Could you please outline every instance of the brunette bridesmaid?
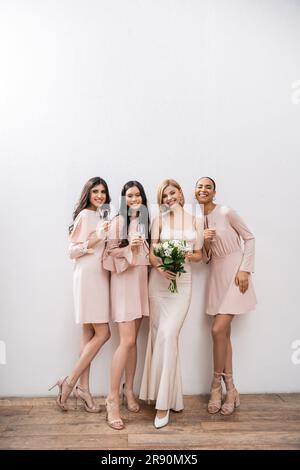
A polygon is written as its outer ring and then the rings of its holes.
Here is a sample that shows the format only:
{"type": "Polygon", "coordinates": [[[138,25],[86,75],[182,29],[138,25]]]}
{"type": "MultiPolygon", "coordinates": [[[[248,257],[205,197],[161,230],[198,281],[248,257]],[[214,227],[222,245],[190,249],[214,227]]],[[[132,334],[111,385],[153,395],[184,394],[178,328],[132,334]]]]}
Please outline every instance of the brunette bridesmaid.
{"type": "Polygon", "coordinates": [[[137,350],[136,345],[137,337],[143,316],[149,316],[148,289],[149,241],[149,223],[146,194],[142,185],[137,181],[129,181],[124,186],[121,193],[121,204],[119,214],[112,222],[109,232],[108,242],[104,257],[104,267],[111,272],[111,306],[112,320],[117,323],[120,340],[112,360],[111,371],[111,381],[110,390],[106,400],[107,416],[108,425],[114,429],[120,430],[124,428],[124,423],[120,415],[119,400],[119,395],[122,376],[125,371],[125,382],[122,389],[123,397],[126,401],[128,410],[132,412],[139,412],[139,405],[134,395],[133,387],[137,358],[137,350]]]}
{"type": "Polygon", "coordinates": [[[232,347],[230,338],[231,330],[231,323],[235,315],[243,314],[254,309],[256,304],[256,298],[251,277],[254,267],[255,239],[249,228],[235,211],[225,206],[213,203],[216,192],[216,185],[213,179],[206,177],[202,177],[196,182],[195,194],[197,201],[203,206],[204,214],[204,239],[203,258],[207,263],[211,263],[211,269],[208,290],[208,297],[206,309],[207,314],[213,316],[212,328],[214,371],[210,399],[208,405],[208,412],[213,414],[220,411],[224,415],[230,415],[240,403],[239,395],[233,383],[232,360],[232,347]],[[225,383],[226,391],[226,398],[222,405],[222,377],[225,383]],[[244,249],[242,248],[241,239],[244,243],[244,249]]]}
{"type": "Polygon", "coordinates": [[[108,187],[105,181],[99,177],[95,177],[88,180],[83,189],[80,198],[73,215],[73,222],[69,228],[69,257],[74,260],[73,288],[76,322],[82,325],[82,330],[79,360],[70,374],[66,377],[58,380],[50,390],[57,384],[59,391],[56,403],[64,412],[68,409],[67,400],[79,379],[79,383],[74,390],[75,397],[83,402],[86,411],[94,413],[101,411],[99,406],[95,404],[90,392],[89,383],[90,363],[110,336],[109,321],[109,273],[103,268],[102,259],[106,236],[110,223],[99,219],[99,214],[104,207],[109,210],[110,197],[108,187]]]}

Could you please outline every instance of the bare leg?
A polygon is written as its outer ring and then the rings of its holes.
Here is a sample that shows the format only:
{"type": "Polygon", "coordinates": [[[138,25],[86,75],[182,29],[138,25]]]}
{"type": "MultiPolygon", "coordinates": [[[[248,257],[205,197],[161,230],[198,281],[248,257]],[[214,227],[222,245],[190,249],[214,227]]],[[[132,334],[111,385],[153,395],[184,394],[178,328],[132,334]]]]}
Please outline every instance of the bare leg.
{"type": "Polygon", "coordinates": [[[231,362],[232,354],[230,340],[230,327],[233,315],[224,315],[219,314],[214,317],[212,328],[213,345],[214,367],[214,371],[210,395],[210,397],[207,408],[209,413],[214,414],[221,410],[222,403],[222,378],[225,368],[231,368],[231,362]]]}
{"type": "Polygon", "coordinates": [[[228,342],[227,347],[225,364],[223,378],[225,383],[226,389],[226,398],[221,408],[221,414],[226,415],[230,415],[234,412],[235,408],[239,406],[240,402],[239,395],[234,385],[232,371],[232,348],[230,338],[231,330],[230,326],[227,331],[227,340],[228,342]]]}
{"type": "Polygon", "coordinates": [[[231,337],[230,339],[231,333],[231,327],[229,327],[227,334],[228,341],[226,353],[226,358],[225,362],[224,373],[228,374],[232,374],[232,369],[233,371],[232,364],[232,352],[231,337]]]}
{"type": "Polygon", "coordinates": [[[128,406],[128,410],[136,412],[139,411],[139,405],[135,398],[133,390],[134,377],[135,375],[137,360],[137,342],[136,344],[138,334],[141,324],[142,318],[140,318],[135,320],[135,343],[133,348],[129,351],[128,360],[125,367],[125,376],[124,393],[126,396],[128,406]]]}
{"type": "MultiPolygon", "coordinates": [[[[220,374],[224,372],[226,366],[232,368],[231,364],[232,356],[230,338],[230,328],[232,320],[234,316],[230,314],[219,314],[215,316],[212,327],[213,347],[214,371],[220,374]]],[[[219,377],[214,377],[212,387],[218,387],[219,377]]]]}
{"type": "Polygon", "coordinates": [[[120,383],[131,351],[134,348],[136,339],[136,326],[134,321],[130,321],[128,322],[122,322],[118,323],[120,339],[120,343],[113,356],[111,368],[111,383],[110,392],[107,398],[107,400],[109,411],[109,415],[108,420],[112,422],[116,421],[121,424],[120,427],[116,427],[116,429],[124,427],[120,417],[119,402],[120,383]]]}
{"type": "Polygon", "coordinates": [[[90,340],[84,347],[81,355],[75,367],[69,376],[67,381],[68,387],[63,388],[61,402],[65,403],[69,395],[71,390],[75,385],[77,381],[86,368],[88,367],[93,359],[106,341],[110,338],[110,334],[109,325],[106,323],[102,324],[93,324],[94,332],[95,332],[93,336],[90,340]]]}
{"type": "MultiPolygon", "coordinates": [[[[92,324],[83,324],[82,331],[82,333],[80,343],[80,358],[82,354],[85,347],[92,338],[94,335],[95,330],[94,329],[92,324]]],[[[79,379],[80,386],[84,389],[89,391],[89,381],[90,367],[90,363],[82,373],[79,379]]]]}

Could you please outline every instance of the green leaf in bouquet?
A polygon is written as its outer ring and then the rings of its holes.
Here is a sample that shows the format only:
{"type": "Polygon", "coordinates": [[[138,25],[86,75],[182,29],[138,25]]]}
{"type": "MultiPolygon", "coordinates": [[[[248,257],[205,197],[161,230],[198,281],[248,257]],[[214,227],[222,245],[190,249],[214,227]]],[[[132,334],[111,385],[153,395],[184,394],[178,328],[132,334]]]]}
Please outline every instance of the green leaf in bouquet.
{"type": "Polygon", "coordinates": [[[171,265],[169,264],[173,264],[174,260],[172,258],[168,257],[167,257],[165,258],[164,259],[164,264],[171,265]]]}

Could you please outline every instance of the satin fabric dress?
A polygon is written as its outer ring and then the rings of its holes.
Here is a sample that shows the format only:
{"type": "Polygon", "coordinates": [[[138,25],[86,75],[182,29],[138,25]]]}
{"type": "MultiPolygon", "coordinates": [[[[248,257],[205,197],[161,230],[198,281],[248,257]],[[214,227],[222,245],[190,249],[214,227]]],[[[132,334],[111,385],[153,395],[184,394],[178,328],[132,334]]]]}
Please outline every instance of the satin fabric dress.
{"type": "MultiPolygon", "coordinates": [[[[179,411],[183,409],[182,385],[178,341],[180,332],[189,309],[191,297],[191,269],[190,262],[186,261],[185,266],[186,272],[177,277],[178,293],[172,293],[168,288],[170,281],[163,277],[156,268],[152,268],[149,283],[150,317],[150,327],[147,346],[145,362],[140,393],[140,398],[144,400],[156,400],[156,409],[163,410],[173,409],[179,411]]],[[[172,232],[172,239],[185,240],[192,245],[194,250],[200,250],[202,245],[202,234],[191,225],[190,229],[172,232]]],[[[160,241],[170,240],[170,228],[163,224],[160,236],[160,241]]]]}
{"type": "MultiPolygon", "coordinates": [[[[122,216],[118,216],[112,221],[108,236],[107,245],[104,253],[103,260],[104,268],[111,272],[110,298],[111,300],[111,314],[113,322],[125,322],[134,320],[149,315],[148,280],[149,252],[149,248],[148,244],[145,240],[142,246],[138,250],[133,252],[130,245],[120,248],[119,245],[121,240],[124,221],[122,216]]],[[[137,231],[138,217],[130,222],[128,230],[128,235],[129,239],[137,231]]]]}
{"type": "Polygon", "coordinates": [[[73,229],[69,237],[69,255],[74,261],[73,287],[75,314],[76,323],[107,323],[109,320],[110,309],[109,308],[109,273],[103,267],[102,261],[105,244],[104,236],[93,248],[88,248],[88,240],[90,235],[95,232],[99,221],[99,216],[97,211],[83,209],[78,215],[74,222],[73,229]]]}
{"type": "Polygon", "coordinates": [[[235,278],[238,271],[245,271],[250,273],[254,272],[255,240],[254,236],[243,220],[233,209],[221,205],[217,205],[205,218],[205,228],[216,228],[216,235],[210,246],[208,254],[203,247],[203,260],[207,263],[211,263],[211,270],[208,285],[206,313],[209,315],[224,314],[242,314],[255,309],[257,301],[252,281],[251,273],[249,277],[249,286],[247,290],[244,294],[240,292],[239,287],[235,283],[235,278]],[[241,239],[244,243],[244,247],[242,247],[241,239]]]}

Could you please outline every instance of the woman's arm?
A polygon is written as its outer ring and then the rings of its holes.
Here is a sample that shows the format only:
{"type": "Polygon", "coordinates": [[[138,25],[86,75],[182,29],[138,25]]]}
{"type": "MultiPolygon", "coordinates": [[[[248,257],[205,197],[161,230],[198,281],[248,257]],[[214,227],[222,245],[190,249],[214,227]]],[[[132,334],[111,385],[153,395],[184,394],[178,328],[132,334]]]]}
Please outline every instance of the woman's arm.
{"type": "Polygon", "coordinates": [[[254,272],[255,247],[255,238],[251,231],[242,219],[234,210],[230,209],[228,215],[229,221],[231,225],[244,241],[244,252],[242,262],[240,266],[240,271],[248,272],[249,273],[254,272]]]}
{"type": "Polygon", "coordinates": [[[188,252],[186,256],[186,258],[190,261],[195,262],[199,262],[202,258],[203,235],[203,223],[198,219],[194,217],[193,218],[193,227],[195,227],[196,233],[196,238],[194,246],[193,252],[188,252]]]}
{"type": "MultiPolygon", "coordinates": [[[[68,251],[70,259],[76,259],[88,254],[94,253],[94,251],[91,247],[95,245],[93,242],[92,245],[90,240],[94,241],[95,237],[94,232],[90,233],[89,228],[87,222],[85,218],[85,214],[81,212],[78,215],[74,223],[73,229],[69,237],[69,246],[68,251]]],[[[99,240],[97,238],[97,243],[99,240]]]]}
{"type": "Polygon", "coordinates": [[[94,252],[94,250],[88,248],[88,239],[86,242],[82,243],[70,243],[69,245],[68,252],[70,259],[76,259],[81,257],[87,254],[90,254],[94,252]]]}
{"type": "Polygon", "coordinates": [[[244,252],[242,261],[237,274],[235,278],[235,284],[239,286],[240,292],[244,294],[248,290],[249,284],[249,276],[254,270],[255,246],[255,238],[251,231],[242,219],[234,210],[230,209],[228,213],[229,220],[231,225],[244,241],[244,252]]]}
{"type": "Polygon", "coordinates": [[[108,233],[110,226],[110,222],[106,221],[104,222],[99,222],[99,223],[95,232],[92,232],[88,239],[88,248],[92,248],[101,240],[105,240],[108,234],[108,233]]]}
{"type": "Polygon", "coordinates": [[[120,246],[120,242],[123,236],[123,227],[124,221],[122,217],[118,216],[112,221],[109,233],[107,244],[104,254],[103,259],[103,265],[105,269],[115,272],[119,273],[123,272],[130,267],[134,265],[135,259],[134,254],[139,252],[139,248],[143,242],[140,237],[133,237],[130,242],[127,246],[120,246]]]}

